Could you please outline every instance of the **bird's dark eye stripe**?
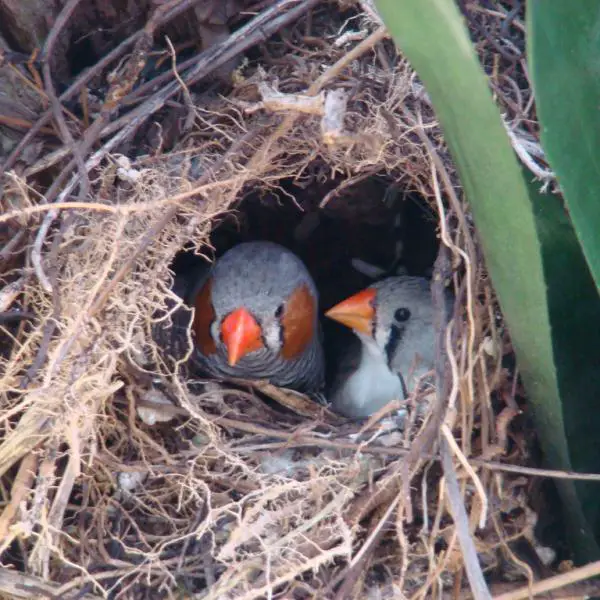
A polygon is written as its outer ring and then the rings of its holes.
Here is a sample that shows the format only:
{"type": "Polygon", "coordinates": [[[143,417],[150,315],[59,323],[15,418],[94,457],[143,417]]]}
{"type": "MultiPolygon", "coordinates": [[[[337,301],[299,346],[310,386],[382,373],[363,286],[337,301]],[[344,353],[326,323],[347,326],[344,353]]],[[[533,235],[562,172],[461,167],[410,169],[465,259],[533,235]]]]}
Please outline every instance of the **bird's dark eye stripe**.
{"type": "Polygon", "coordinates": [[[279,322],[280,326],[279,327],[279,341],[282,347],[283,346],[285,333],[284,328],[284,324],[282,320],[284,313],[285,307],[282,302],[277,308],[275,312],[275,317],[279,322]]]}
{"type": "Polygon", "coordinates": [[[373,308],[373,315],[371,327],[371,336],[374,340],[376,336],[377,325],[378,321],[377,314],[378,316],[377,306],[378,302],[377,301],[377,295],[375,295],[371,301],[371,304],[373,308]]]}
{"type": "Polygon", "coordinates": [[[385,352],[388,364],[388,366],[391,366],[392,360],[398,347],[402,340],[405,331],[405,327],[397,324],[393,323],[390,328],[390,335],[385,347],[385,352]]]}

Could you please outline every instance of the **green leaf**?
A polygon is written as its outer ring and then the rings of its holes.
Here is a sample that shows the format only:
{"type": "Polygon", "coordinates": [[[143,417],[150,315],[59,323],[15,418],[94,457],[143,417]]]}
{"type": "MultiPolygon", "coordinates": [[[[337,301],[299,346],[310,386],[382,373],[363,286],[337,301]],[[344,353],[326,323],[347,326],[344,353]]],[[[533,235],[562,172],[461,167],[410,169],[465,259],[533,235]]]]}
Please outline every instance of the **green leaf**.
{"type": "MultiPolygon", "coordinates": [[[[567,403],[584,392],[595,393],[594,387],[576,381],[574,356],[590,361],[586,347],[578,338],[584,325],[578,311],[563,305],[564,284],[588,286],[584,296],[589,297],[590,278],[558,198],[540,196],[523,176],[459,12],[453,0],[427,0],[400,2],[396,0],[376,0],[379,10],[394,39],[425,85],[433,104],[468,198],[492,279],[512,338],[525,385],[533,407],[537,427],[548,462],[555,468],[572,469],[567,434],[571,437],[579,435],[581,419],[570,413],[564,415],[561,394],[567,403]]],[[[600,557],[600,552],[578,496],[579,486],[564,480],[558,483],[573,544],[580,561],[600,557]]],[[[595,314],[598,324],[598,302],[592,302],[588,315],[595,314]]],[[[585,495],[581,500],[589,508],[585,495]]]]}
{"type": "Polygon", "coordinates": [[[597,193],[600,188],[600,3],[596,0],[528,0],[527,11],[529,64],[534,88],[543,146],[550,164],[557,174],[571,218],[597,286],[600,288],[600,204],[597,193]]]}
{"type": "MultiPolygon", "coordinates": [[[[539,235],[548,290],[548,307],[552,331],[553,350],[557,373],[562,406],[562,415],[569,453],[570,463],[573,469],[580,472],[600,472],[600,413],[597,409],[597,403],[600,396],[600,362],[599,358],[600,336],[600,300],[573,227],[566,214],[559,196],[541,195],[531,186],[531,197],[539,235]]],[[[600,504],[598,500],[600,485],[596,483],[577,483],[576,488],[580,503],[588,523],[598,541],[600,537],[600,504]]],[[[551,405],[545,405],[543,410],[552,410],[551,405]]]]}

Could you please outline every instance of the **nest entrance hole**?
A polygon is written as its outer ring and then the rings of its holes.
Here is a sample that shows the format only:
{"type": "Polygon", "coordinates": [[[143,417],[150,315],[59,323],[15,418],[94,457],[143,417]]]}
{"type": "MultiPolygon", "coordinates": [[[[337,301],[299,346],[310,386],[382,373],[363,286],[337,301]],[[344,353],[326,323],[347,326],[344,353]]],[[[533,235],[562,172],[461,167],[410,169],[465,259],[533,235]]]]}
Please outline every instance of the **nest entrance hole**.
{"type": "MultiPolygon", "coordinates": [[[[320,296],[320,310],[324,312],[342,300],[384,277],[400,273],[416,276],[429,276],[438,250],[437,215],[423,197],[402,191],[386,177],[376,175],[344,189],[343,179],[332,179],[302,187],[292,179],[281,180],[276,188],[252,190],[227,213],[214,221],[207,254],[216,259],[229,249],[242,242],[264,240],[278,243],[294,252],[303,260],[316,283],[320,296]]],[[[329,379],[334,371],[336,349],[354,333],[331,319],[322,319],[329,379]]],[[[193,276],[195,270],[205,259],[184,250],[174,259],[173,270],[177,277],[193,276]]]]}
{"type": "MultiPolygon", "coordinates": [[[[214,221],[207,255],[215,259],[241,242],[264,240],[278,243],[294,252],[304,261],[319,288],[321,309],[326,310],[349,295],[366,287],[378,279],[398,273],[429,277],[437,252],[439,241],[437,237],[437,215],[423,198],[395,187],[387,177],[375,175],[338,193],[342,179],[334,179],[304,187],[290,179],[282,180],[276,188],[253,190],[237,203],[231,210],[214,221]],[[361,268],[361,263],[366,263],[366,269],[361,268]],[[369,264],[374,268],[371,274],[369,264]]],[[[175,258],[171,268],[177,276],[184,276],[204,259],[184,249],[175,258]]]]}

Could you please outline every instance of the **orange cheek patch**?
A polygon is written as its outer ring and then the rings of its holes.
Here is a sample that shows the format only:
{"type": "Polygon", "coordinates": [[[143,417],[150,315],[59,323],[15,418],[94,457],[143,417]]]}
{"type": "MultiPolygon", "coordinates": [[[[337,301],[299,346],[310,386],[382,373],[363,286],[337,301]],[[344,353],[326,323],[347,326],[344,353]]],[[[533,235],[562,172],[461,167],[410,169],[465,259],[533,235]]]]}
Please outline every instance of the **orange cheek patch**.
{"type": "Polygon", "coordinates": [[[317,308],[316,303],[307,285],[302,285],[294,291],[286,303],[281,322],[283,330],[283,345],[281,353],[284,358],[289,360],[295,358],[303,352],[312,340],[314,333],[314,325],[317,308]]]}
{"type": "Polygon", "coordinates": [[[212,281],[210,278],[198,294],[195,300],[195,313],[193,325],[193,329],[195,336],[196,342],[204,356],[216,353],[216,345],[210,331],[210,327],[216,316],[212,303],[211,292],[212,281]]]}

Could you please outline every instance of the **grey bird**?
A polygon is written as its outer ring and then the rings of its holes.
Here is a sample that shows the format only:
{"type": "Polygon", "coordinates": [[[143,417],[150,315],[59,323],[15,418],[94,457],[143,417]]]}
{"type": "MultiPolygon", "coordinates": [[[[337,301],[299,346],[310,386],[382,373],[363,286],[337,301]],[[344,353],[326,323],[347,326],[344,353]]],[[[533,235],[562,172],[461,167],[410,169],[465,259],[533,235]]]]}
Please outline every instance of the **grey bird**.
{"type": "Polygon", "coordinates": [[[187,301],[195,308],[192,330],[195,348],[191,359],[210,375],[217,377],[233,377],[268,380],[273,384],[303,392],[319,392],[324,384],[324,361],[319,323],[318,292],[311,276],[302,261],[293,253],[280,245],[269,242],[249,242],[237,245],[218,259],[210,272],[198,282],[187,301]]]}
{"type": "Polygon", "coordinates": [[[403,400],[406,394],[413,390],[419,378],[433,368],[435,351],[434,312],[429,281],[421,277],[395,276],[384,279],[344,300],[325,313],[326,316],[352,329],[356,336],[355,343],[348,346],[338,360],[328,396],[334,410],[348,417],[368,417],[394,399],[403,400]]]}

